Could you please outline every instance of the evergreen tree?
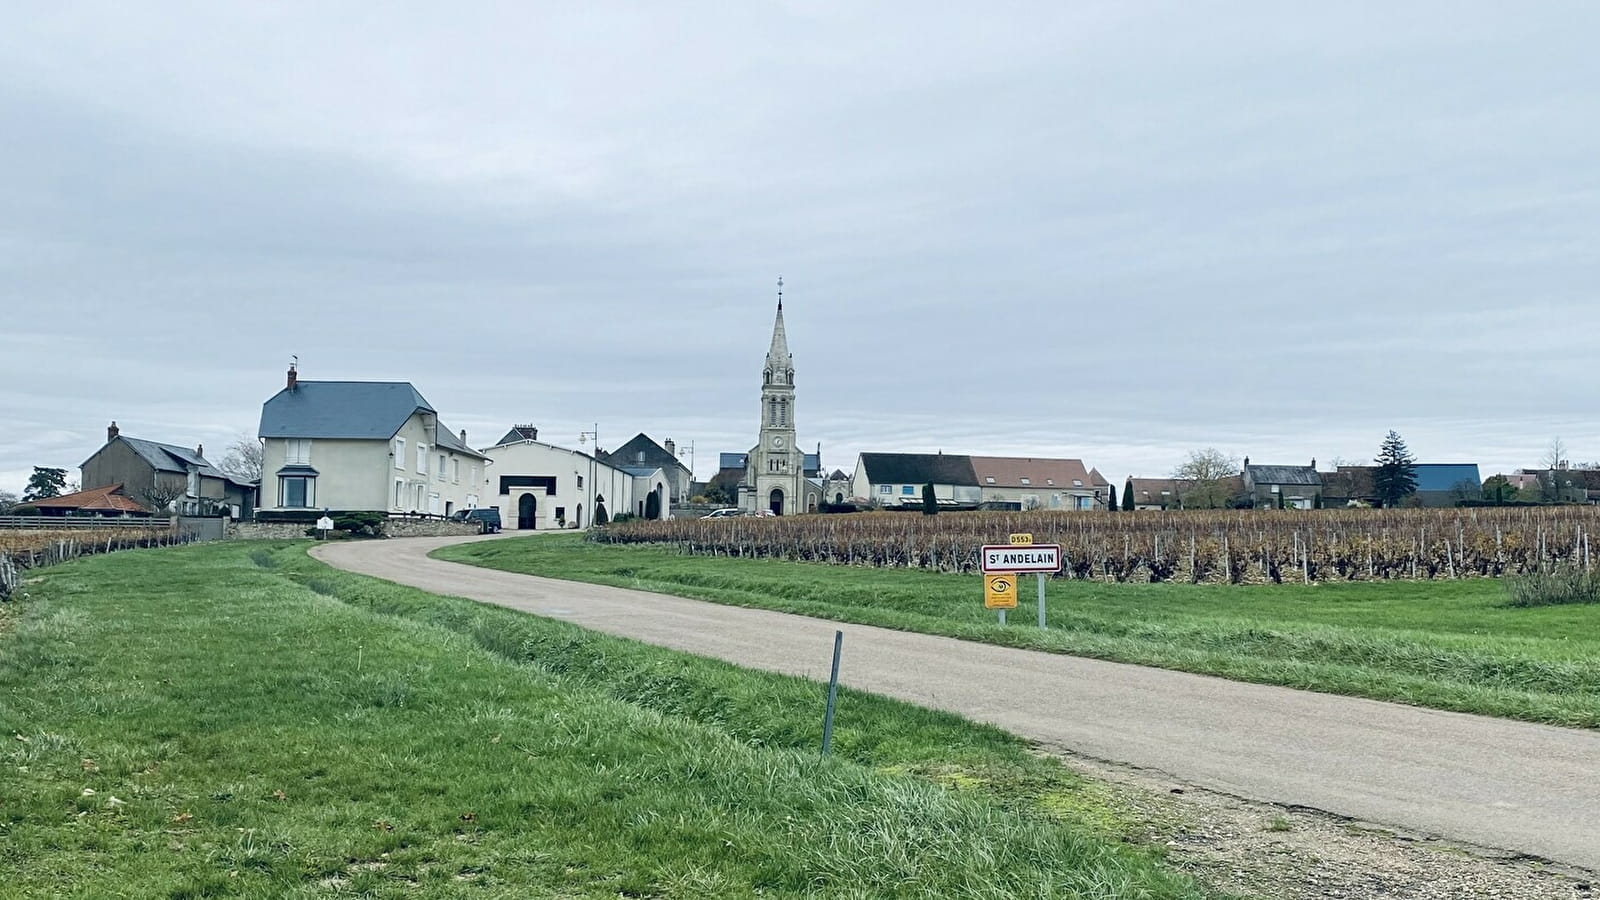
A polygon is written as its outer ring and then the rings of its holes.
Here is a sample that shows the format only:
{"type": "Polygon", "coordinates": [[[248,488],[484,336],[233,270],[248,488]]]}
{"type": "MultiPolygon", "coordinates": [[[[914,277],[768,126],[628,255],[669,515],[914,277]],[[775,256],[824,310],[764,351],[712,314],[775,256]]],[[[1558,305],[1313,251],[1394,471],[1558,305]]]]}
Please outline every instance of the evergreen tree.
{"type": "Polygon", "coordinates": [[[1109,485],[1109,498],[1107,506],[1107,510],[1114,511],[1118,510],[1118,504],[1117,493],[1114,485],[1109,485]]]}
{"type": "Polygon", "coordinates": [[[24,503],[61,496],[66,484],[66,470],[61,468],[39,467],[35,466],[26,487],[23,497],[24,503]]]}
{"type": "Polygon", "coordinates": [[[924,485],[922,493],[923,511],[923,515],[936,515],[938,512],[938,503],[934,486],[931,482],[924,485]]]}
{"type": "Polygon", "coordinates": [[[1372,475],[1374,491],[1386,509],[1395,507],[1406,497],[1414,493],[1417,488],[1415,462],[1401,436],[1392,429],[1383,441],[1375,461],[1377,466],[1372,475]]]}
{"type": "Polygon", "coordinates": [[[1135,502],[1134,493],[1131,488],[1131,483],[1126,487],[1123,496],[1121,509],[1124,511],[1135,511],[1135,502]]]}

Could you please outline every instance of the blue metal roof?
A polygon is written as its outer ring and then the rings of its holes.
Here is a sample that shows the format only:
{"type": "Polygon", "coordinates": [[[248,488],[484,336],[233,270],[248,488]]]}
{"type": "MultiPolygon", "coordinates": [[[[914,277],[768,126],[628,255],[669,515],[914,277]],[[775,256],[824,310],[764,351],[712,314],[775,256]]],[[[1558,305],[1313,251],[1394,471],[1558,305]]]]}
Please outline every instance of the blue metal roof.
{"type": "Polygon", "coordinates": [[[435,411],[411,384],[403,382],[344,382],[300,381],[295,388],[282,390],[263,405],[259,436],[263,438],[306,438],[385,439],[393,437],[416,410],[435,411]]]}
{"type": "Polygon", "coordinates": [[[1482,482],[1477,464],[1415,464],[1415,473],[1418,491],[1451,491],[1459,484],[1469,482],[1475,488],[1481,487],[1482,482]]]}
{"type": "Polygon", "coordinates": [[[719,454],[719,468],[723,469],[734,468],[745,468],[747,464],[747,453],[734,453],[724,452],[719,454]]]}

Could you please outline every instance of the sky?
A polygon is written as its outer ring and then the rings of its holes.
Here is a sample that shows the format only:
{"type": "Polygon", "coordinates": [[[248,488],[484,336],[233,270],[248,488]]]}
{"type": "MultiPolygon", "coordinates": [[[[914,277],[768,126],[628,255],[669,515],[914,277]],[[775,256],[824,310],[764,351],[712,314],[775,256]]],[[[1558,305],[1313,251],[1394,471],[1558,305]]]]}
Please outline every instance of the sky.
{"type": "Polygon", "coordinates": [[[760,377],[780,274],[796,374],[799,441],[848,472],[860,450],[1080,457],[1110,478],[1168,475],[1189,451],[1210,446],[1266,464],[1370,460],[1388,429],[1400,431],[1420,461],[1480,463],[1484,475],[1537,464],[1558,435],[1576,460],[1600,459],[1596,366],[1600,273],[1600,5],[1585,3],[1223,3],[920,3],[22,4],[9,8],[0,48],[0,489],[20,492],[33,465],[75,468],[102,445],[111,419],[129,435],[219,451],[254,428],[294,356],[303,380],[407,380],[478,447],[523,422],[560,444],[594,428],[609,448],[641,431],[691,447],[698,476],[757,439],[760,377]]]}

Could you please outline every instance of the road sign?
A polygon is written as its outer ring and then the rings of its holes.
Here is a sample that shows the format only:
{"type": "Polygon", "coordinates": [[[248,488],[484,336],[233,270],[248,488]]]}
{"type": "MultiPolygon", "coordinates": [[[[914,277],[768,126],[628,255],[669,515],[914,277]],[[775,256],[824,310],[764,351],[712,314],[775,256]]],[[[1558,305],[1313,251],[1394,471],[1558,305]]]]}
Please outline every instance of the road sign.
{"type": "Polygon", "coordinates": [[[1014,533],[1009,535],[1008,541],[1012,545],[1032,545],[1034,541],[1032,533],[1014,533]]]}
{"type": "Polygon", "coordinates": [[[985,608],[990,609],[1015,609],[1017,605],[1016,594],[1016,576],[1010,573],[997,573],[985,575],[985,608]]]}
{"type": "Polygon", "coordinates": [[[1061,547],[1057,544],[1040,544],[1017,546],[1009,545],[986,545],[981,548],[981,570],[986,573],[1009,572],[1059,572],[1062,567],[1061,547]]]}

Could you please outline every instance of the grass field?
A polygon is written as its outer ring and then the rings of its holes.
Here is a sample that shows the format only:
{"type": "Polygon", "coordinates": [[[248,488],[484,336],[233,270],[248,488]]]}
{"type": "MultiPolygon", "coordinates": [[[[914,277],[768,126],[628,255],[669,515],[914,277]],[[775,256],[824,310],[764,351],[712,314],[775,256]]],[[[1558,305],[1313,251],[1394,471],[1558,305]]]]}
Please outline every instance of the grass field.
{"type": "Polygon", "coordinates": [[[1104,805],[1101,790],[998,730],[865,694],[842,692],[834,758],[818,759],[822,689],[816,684],[653,648],[554,622],[331,570],[305,556],[304,545],[232,544],[110,554],[41,571],[24,601],[7,605],[0,654],[0,896],[160,897],[247,896],[743,897],[1203,897],[1206,891],[1118,837],[1128,824],[1104,805]]]}
{"type": "Polygon", "coordinates": [[[979,577],[903,569],[869,569],[772,560],[685,556],[658,545],[601,545],[572,537],[538,537],[459,545],[436,552],[440,558],[547,576],[608,584],[860,623],[1447,709],[1587,728],[1600,727],[1600,605],[1509,609],[1503,586],[1495,580],[1240,586],[1052,581],[1047,592],[1048,630],[1036,629],[1033,579],[1022,578],[1019,607],[1003,629],[983,606],[979,577]]]}

